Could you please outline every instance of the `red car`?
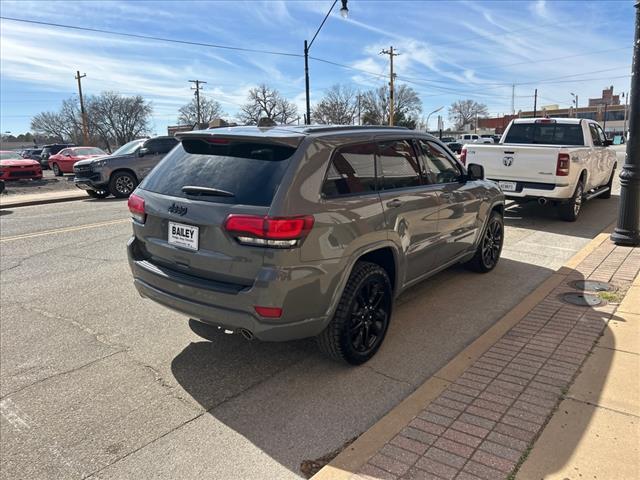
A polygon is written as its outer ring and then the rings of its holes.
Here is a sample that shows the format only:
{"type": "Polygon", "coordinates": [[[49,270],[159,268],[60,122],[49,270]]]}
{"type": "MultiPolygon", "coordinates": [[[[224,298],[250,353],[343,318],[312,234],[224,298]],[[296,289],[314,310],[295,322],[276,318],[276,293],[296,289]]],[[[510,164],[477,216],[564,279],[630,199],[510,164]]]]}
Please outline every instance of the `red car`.
{"type": "Polygon", "coordinates": [[[17,152],[9,151],[0,151],[0,180],[9,180],[28,179],[39,180],[43,178],[42,169],[38,161],[27,159],[23,159],[17,152]]]}
{"type": "Polygon", "coordinates": [[[73,147],[65,148],[55,155],[51,155],[48,159],[48,164],[56,176],[61,176],[65,173],[73,173],[73,165],[78,161],[95,157],[104,156],[109,155],[98,147],[85,147],[81,146],[79,147],[73,147]]]}

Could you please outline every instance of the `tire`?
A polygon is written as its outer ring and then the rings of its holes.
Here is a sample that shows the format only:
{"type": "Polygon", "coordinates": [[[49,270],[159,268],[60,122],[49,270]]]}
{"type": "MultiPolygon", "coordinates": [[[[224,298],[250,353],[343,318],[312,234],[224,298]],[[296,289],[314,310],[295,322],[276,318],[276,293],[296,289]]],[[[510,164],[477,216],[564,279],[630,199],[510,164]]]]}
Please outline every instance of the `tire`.
{"type": "Polygon", "coordinates": [[[595,198],[603,199],[607,199],[611,198],[612,192],[612,186],[617,165],[614,165],[609,179],[606,185],[604,186],[608,187],[608,191],[602,194],[595,198]]]}
{"type": "Polygon", "coordinates": [[[87,194],[92,198],[100,199],[104,199],[110,195],[110,192],[107,190],[86,190],[87,194]]]}
{"type": "Polygon", "coordinates": [[[121,171],[123,172],[117,172],[112,175],[109,184],[109,190],[112,195],[117,198],[127,198],[135,189],[138,183],[138,182],[134,175],[128,172],[121,171]]]}
{"type": "Polygon", "coordinates": [[[561,219],[568,222],[572,222],[576,221],[581,210],[584,199],[584,185],[582,180],[580,180],[577,186],[573,196],[569,201],[562,203],[559,207],[559,214],[561,219]]]}
{"type": "Polygon", "coordinates": [[[393,301],[393,294],[390,280],[385,270],[376,264],[368,262],[357,262],[354,267],[348,280],[333,318],[325,329],[317,338],[319,349],[330,358],[353,365],[359,365],[367,361],[374,356],[382,343],[386,334],[391,316],[393,301]]]}
{"type": "Polygon", "coordinates": [[[60,168],[57,163],[54,163],[52,166],[53,171],[54,175],[58,177],[63,176],[63,174],[60,168]]]}
{"type": "Polygon", "coordinates": [[[189,319],[189,326],[194,333],[200,337],[204,339],[209,341],[213,341],[220,338],[220,333],[218,328],[214,326],[193,319],[189,319]]]}
{"type": "Polygon", "coordinates": [[[494,269],[499,261],[504,240],[504,218],[498,211],[492,211],[488,220],[473,258],[465,263],[465,267],[473,271],[481,273],[487,273],[494,269]]]}

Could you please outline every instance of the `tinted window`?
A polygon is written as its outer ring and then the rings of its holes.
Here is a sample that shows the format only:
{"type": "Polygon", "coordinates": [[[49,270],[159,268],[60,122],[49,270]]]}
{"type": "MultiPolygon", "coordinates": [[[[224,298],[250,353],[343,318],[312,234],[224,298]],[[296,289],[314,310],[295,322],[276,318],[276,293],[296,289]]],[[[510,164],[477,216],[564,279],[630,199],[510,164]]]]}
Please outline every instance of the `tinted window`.
{"type": "Polygon", "coordinates": [[[581,125],[577,124],[567,124],[555,123],[514,123],[509,129],[506,137],[504,143],[521,144],[573,145],[584,145],[584,142],[581,125]]]}
{"type": "Polygon", "coordinates": [[[417,186],[421,184],[418,163],[410,142],[405,140],[396,140],[398,141],[379,142],[378,147],[379,169],[378,173],[381,189],[385,190],[417,186]]]}
{"type": "Polygon", "coordinates": [[[589,128],[591,135],[593,143],[596,146],[601,146],[602,144],[601,140],[599,136],[599,132],[594,124],[590,123],[589,128]]]}
{"type": "Polygon", "coordinates": [[[461,171],[457,165],[447,154],[445,150],[435,143],[420,140],[419,143],[422,154],[422,157],[426,167],[426,173],[429,183],[436,184],[459,182],[461,175],[461,171]]]}
{"type": "Polygon", "coordinates": [[[210,196],[199,196],[198,199],[212,202],[264,206],[269,206],[278,187],[288,164],[288,160],[295,151],[293,147],[264,143],[242,142],[232,142],[221,144],[213,144],[199,139],[185,139],[181,144],[163,159],[160,163],[143,181],[141,188],[162,194],[180,197],[188,197],[181,189],[185,186],[197,186],[215,188],[233,193],[234,197],[210,196]]]}
{"type": "Polygon", "coordinates": [[[376,190],[375,173],[375,144],[370,143],[346,146],[335,151],[330,164],[322,191],[327,196],[333,196],[366,193],[376,190]]]}

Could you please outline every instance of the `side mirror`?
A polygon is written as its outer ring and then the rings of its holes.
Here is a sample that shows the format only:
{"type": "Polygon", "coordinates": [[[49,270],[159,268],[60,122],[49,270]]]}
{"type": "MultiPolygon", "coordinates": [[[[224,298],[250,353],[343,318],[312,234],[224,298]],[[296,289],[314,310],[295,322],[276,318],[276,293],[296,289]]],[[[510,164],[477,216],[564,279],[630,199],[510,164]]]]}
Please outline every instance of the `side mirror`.
{"type": "Polygon", "coordinates": [[[467,175],[466,177],[467,181],[479,180],[483,180],[485,177],[484,171],[484,167],[480,165],[471,163],[467,167],[467,175]]]}
{"type": "Polygon", "coordinates": [[[138,156],[141,157],[142,157],[148,154],[149,153],[149,149],[145,147],[143,147],[138,150],[138,156]]]}

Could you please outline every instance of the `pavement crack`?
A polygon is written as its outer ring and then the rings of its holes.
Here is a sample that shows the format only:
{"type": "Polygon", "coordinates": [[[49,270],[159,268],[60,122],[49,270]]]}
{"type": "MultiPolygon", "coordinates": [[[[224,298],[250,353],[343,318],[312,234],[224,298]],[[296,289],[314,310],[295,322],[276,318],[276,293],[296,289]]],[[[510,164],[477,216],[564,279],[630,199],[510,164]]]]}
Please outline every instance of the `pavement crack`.
{"type": "Polygon", "coordinates": [[[398,383],[404,384],[408,386],[413,388],[415,386],[409,382],[408,381],[393,377],[370,366],[366,365],[364,365],[364,367],[388,379],[398,383]]]}

